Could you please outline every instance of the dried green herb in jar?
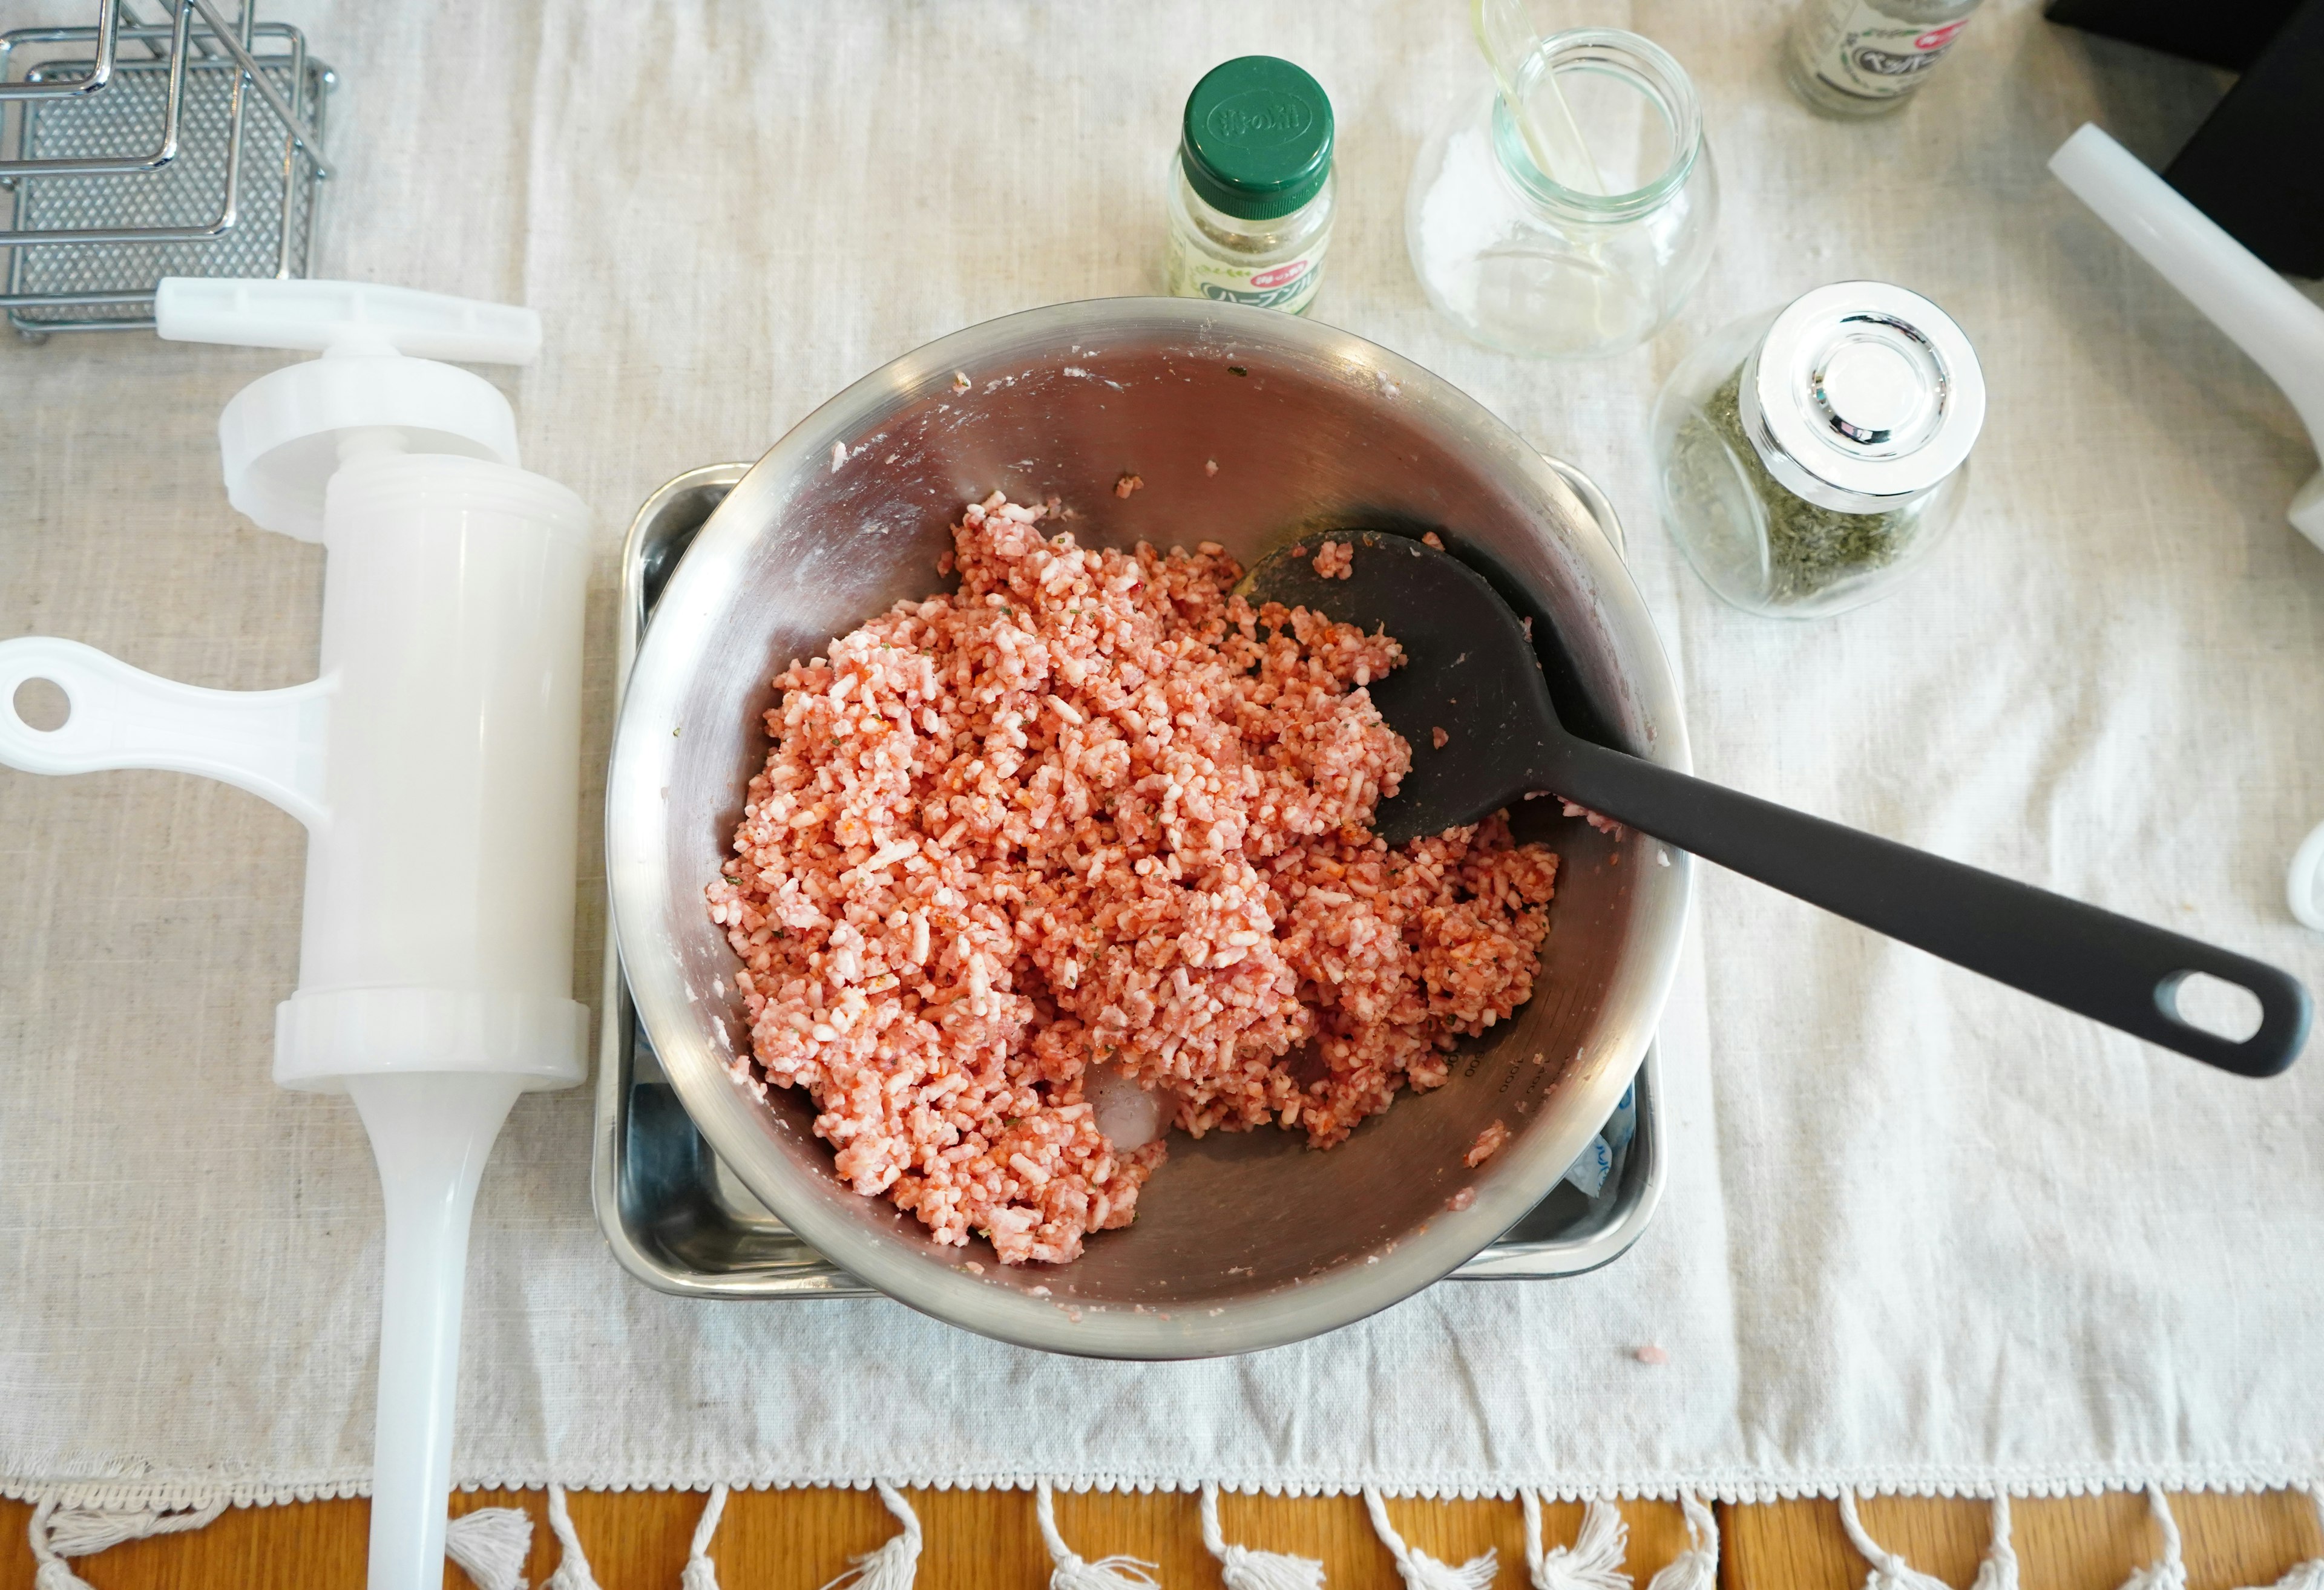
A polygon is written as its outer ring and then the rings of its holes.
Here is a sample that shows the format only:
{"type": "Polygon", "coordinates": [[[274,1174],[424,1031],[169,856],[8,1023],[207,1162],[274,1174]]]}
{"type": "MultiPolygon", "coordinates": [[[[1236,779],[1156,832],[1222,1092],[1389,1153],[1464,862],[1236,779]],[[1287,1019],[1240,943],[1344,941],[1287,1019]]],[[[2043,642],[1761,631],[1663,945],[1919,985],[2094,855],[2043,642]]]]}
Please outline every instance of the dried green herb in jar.
{"type": "Polygon", "coordinates": [[[1892,284],[1851,280],[1812,290],[1784,306],[1731,321],[1680,362],[1656,399],[1649,426],[1663,517],[1677,547],[1710,587],[1736,606],[1772,616],[1803,617],[1843,611],[1876,598],[1927,557],[1958,518],[1985,403],[1982,372],[1963,332],[1936,304],[1892,284]]]}
{"type": "Polygon", "coordinates": [[[1844,579],[1884,566],[1896,557],[1907,543],[1918,515],[1916,504],[1879,513],[1856,514],[1833,510],[1799,498],[1769,473],[1746,436],[1740,408],[1740,384],[1746,366],[1740,366],[1703,403],[1703,414],[1726,444],[1766,510],[1769,565],[1768,598],[1775,602],[1791,602],[1812,596],[1844,579]]]}

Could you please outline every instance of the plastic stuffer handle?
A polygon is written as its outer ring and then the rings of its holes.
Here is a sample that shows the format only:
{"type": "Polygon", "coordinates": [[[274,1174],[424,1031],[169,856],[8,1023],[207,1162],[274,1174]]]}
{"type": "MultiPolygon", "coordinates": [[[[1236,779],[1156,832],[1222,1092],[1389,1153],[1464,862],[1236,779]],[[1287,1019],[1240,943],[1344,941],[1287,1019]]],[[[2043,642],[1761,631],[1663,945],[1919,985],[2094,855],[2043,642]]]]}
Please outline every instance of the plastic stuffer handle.
{"type": "MultiPolygon", "coordinates": [[[[2052,172],[2270,376],[2292,402],[2319,451],[2324,451],[2324,311],[2098,126],[2086,124],[2061,145],[2048,162],[2052,172]]],[[[2308,538],[2324,547],[2324,471],[2300,488],[2288,510],[2288,519],[2308,538]]]]}
{"type": "Polygon", "coordinates": [[[540,352],[540,317],[531,309],[366,282],[172,278],[158,284],[155,329],[165,339],[320,352],[323,357],[276,370],[246,386],[223,410],[218,430],[225,485],[233,506],[265,528],[310,541],[322,539],[327,482],[354,454],[400,452],[481,458],[514,466],[521,463],[513,414],[504,395],[485,378],[446,362],[527,363],[540,352]]]}
{"type": "Polygon", "coordinates": [[[325,825],[323,766],[335,682],[327,677],[284,689],[259,692],[222,691],[189,685],[144,672],[84,644],[54,637],[25,637],[0,642],[0,764],[44,776],[134,768],[165,769],[211,777],[258,795],[314,829],[325,825]],[[23,684],[45,679],[65,693],[70,715],[55,730],[37,729],[19,716],[14,699],[23,684]]]}
{"type": "Polygon", "coordinates": [[[510,364],[528,364],[540,352],[542,337],[540,317],[530,308],[378,284],[327,280],[246,280],[171,277],[160,281],[155,300],[156,334],[168,340],[321,352],[359,344],[358,352],[393,352],[422,358],[510,364]]]}

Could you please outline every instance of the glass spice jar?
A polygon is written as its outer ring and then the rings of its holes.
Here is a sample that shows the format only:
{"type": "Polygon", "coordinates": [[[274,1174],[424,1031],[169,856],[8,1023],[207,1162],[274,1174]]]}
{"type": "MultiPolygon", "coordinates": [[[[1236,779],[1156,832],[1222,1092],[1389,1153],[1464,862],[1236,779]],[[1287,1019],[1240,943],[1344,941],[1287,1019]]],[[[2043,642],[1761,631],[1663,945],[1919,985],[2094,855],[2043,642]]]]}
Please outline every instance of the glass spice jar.
{"type": "Polygon", "coordinates": [[[1981,427],[1986,399],[1980,365],[1961,328],[1931,300],[1890,284],[1858,280],[1830,285],[1722,328],[1679,365],[1655,400],[1651,439],[1663,518],[1689,563],[1717,593],[1738,607],[1767,615],[1804,616],[1839,612],[1872,601],[1932,551],[1956,517],[1968,486],[1967,458],[1981,427]]]}
{"type": "Polygon", "coordinates": [[[1166,267],[1168,293],[1305,313],[1319,287],[1333,218],[1333,116],[1329,98],[1312,76],[1291,62],[1265,55],[1231,59],[1206,73],[1190,94],[1183,112],[1181,143],[1172,158],[1166,267]]]}
{"type": "Polygon", "coordinates": [[[1803,0],[1784,44],[1786,80],[1796,95],[1812,108],[1837,117],[1867,117],[1898,110],[1954,46],[1970,14],[1983,0],[1803,0]]]}

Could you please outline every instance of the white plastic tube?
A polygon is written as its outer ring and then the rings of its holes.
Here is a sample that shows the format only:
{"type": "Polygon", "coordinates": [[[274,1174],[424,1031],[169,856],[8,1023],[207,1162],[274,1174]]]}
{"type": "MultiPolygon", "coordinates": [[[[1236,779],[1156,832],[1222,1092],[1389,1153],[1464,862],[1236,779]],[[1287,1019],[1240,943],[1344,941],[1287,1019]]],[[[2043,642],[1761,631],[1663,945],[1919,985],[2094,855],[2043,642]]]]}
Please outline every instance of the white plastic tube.
{"type": "MultiPolygon", "coordinates": [[[[2048,162],[2053,174],[2262,368],[2286,394],[2320,451],[2324,451],[2324,308],[2319,308],[2097,125],[2086,124],[2063,143],[2048,162]]],[[[2311,540],[2324,547],[2324,470],[2298,491],[2288,512],[2292,524],[2311,540]]]]}
{"type": "Polygon", "coordinates": [[[584,1075],[587,1011],[571,998],[586,510],[561,485],[494,462],[379,452],[344,464],[329,484],[324,517],[327,570],[321,648],[324,677],[335,685],[321,823],[310,834],[299,992],[278,1007],[274,1075],[286,1087],[348,1090],[361,1113],[378,1162],[386,1219],[369,1581],[372,1590],[431,1590],[441,1582],[466,1250],[477,1180],[511,1105],[524,1089],[573,1085],[584,1075]]]}
{"type": "Polygon", "coordinates": [[[467,1245],[475,1193],[491,1147],[525,1080],[496,1073],[370,1073],[346,1081],[371,1139],[381,1176],[385,1211],[380,1358],[367,1585],[374,1590],[433,1590],[441,1585],[467,1245]]]}
{"type": "Polygon", "coordinates": [[[334,691],[321,804],[329,815],[310,838],[299,990],[278,1013],[275,1078],[288,1087],[337,1089],[348,1075],[383,1071],[481,1070],[567,1082],[586,1041],[586,1010],[571,999],[582,633],[587,571],[586,509],[559,484],[505,465],[469,459],[382,452],[344,464],[327,488],[321,666],[334,691]]]}

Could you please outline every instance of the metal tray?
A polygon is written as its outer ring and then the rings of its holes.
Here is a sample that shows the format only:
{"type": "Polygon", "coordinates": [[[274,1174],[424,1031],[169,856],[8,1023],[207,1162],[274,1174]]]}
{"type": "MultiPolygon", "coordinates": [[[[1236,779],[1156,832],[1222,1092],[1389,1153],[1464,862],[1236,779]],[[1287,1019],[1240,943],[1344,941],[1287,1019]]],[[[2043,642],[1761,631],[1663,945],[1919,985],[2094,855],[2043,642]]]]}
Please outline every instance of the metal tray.
{"type": "MultiPolygon", "coordinates": [[[[677,1295],[741,1300],[877,1295],[872,1288],[824,1259],[761,1205],[712,1151],[687,1116],[635,1015],[609,931],[604,953],[601,1035],[595,1094],[593,1194],[598,1218],[617,1260],[647,1285],[677,1295]]],[[[1637,1240],[1658,1204],[1667,1172],[1658,1124],[1658,1052],[1650,1045],[1636,1080],[1636,1134],[1616,1171],[1612,1195],[1594,1203],[1568,1183],[1561,1184],[1499,1238],[1451,1276],[1459,1280],[1543,1279],[1579,1274],[1612,1262],[1637,1240]]],[[[695,534],[750,465],[732,463],[696,469],[670,481],[646,501],[631,527],[622,552],[618,676],[626,679],[654,603],[695,534]]],[[[1603,494],[1580,471],[1551,459],[1618,550],[1622,531],[1603,494]]]]}

